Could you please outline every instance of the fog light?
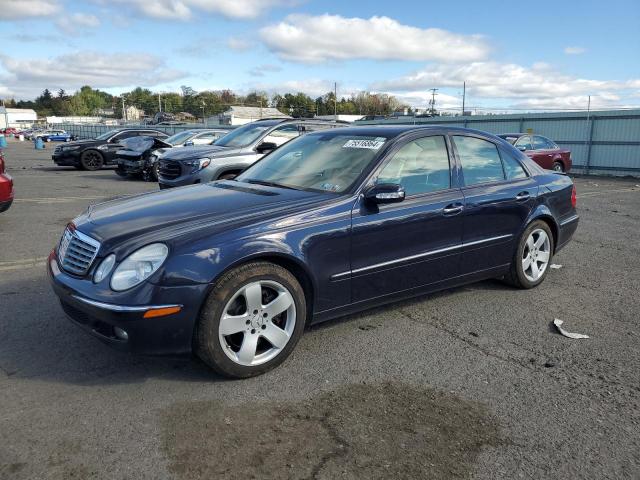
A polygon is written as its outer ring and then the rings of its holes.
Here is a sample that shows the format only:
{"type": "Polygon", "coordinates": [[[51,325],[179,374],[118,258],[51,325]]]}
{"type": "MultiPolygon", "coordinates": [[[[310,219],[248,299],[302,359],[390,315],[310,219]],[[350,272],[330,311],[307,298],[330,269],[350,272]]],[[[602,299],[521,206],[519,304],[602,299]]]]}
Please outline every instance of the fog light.
{"type": "Polygon", "coordinates": [[[114,327],[114,333],[117,338],[121,340],[127,341],[128,339],[128,333],[124,330],[118,327],[114,327]]]}

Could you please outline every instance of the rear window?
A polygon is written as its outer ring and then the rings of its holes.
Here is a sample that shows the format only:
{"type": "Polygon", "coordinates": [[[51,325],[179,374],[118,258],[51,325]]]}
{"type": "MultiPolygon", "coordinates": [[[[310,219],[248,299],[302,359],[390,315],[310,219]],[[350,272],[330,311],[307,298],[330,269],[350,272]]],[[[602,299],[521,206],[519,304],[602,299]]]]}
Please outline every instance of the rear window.
{"type": "Polygon", "coordinates": [[[503,181],[505,178],[501,159],[496,145],[488,141],[478,138],[462,136],[452,136],[462,167],[464,177],[465,185],[469,186],[479,184],[503,181]]]}

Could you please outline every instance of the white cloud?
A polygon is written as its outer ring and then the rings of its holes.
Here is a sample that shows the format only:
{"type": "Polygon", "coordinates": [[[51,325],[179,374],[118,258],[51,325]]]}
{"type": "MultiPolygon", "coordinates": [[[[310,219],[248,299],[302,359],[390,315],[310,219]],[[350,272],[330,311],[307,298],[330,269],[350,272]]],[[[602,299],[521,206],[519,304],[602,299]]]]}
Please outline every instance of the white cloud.
{"type": "Polygon", "coordinates": [[[574,46],[567,46],[569,47],[565,47],[564,52],[565,54],[570,55],[578,55],[582,54],[586,52],[586,49],[582,47],[574,46]]]}
{"type": "Polygon", "coordinates": [[[37,17],[45,17],[56,13],[61,9],[58,0],[0,0],[0,20],[12,20],[37,17]]]}
{"type": "MultiPolygon", "coordinates": [[[[270,94],[278,94],[303,92],[313,98],[316,98],[334,90],[334,85],[333,81],[314,78],[310,79],[298,80],[291,80],[278,83],[264,83],[258,82],[247,85],[246,91],[265,91],[270,94]]],[[[358,92],[363,89],[357,87],[345,85],[338,85],[338,98],[347,97],[358,92]]]]}
{"type": "Polygon", "coordinates": [[[83,33],[100,26],[100,20],[95,15],[80,13],[74,13],[76,14],[63,16],[56,21],[56,26],[62,31],[67,34],[72,35],[83,33]]]}
{"type": "Polygon", "coordinates": [[[170,20],[189,20],[196,14],[202,12],[222,15],[231,18],[245,19],[256,18],[268,10],[275,7],[293,5],[292,0],[115,0],[135,7],[144,14],[151,17],[170,20]]]}
{"type": "Polygon", "coordinates": [[[263,77],[266,73],[270,73],[282,71],[282,67],[278,65],[268,64],[265,64],[254,67],[247,72],[252,76],[257,77],[263,77]]]}
{"type": "Polygon", "coordinates": [[[329,60],[342,60],[358,58],[381,60],[405,60],[414,61],[437,60],[446,62],[453,61],[472,61],[485,58],[489,49],[483,37],[476,35],[463,35],[436,28],[423,29],[401,24],[397,21],[388,17],[350,18],[328,14],[317,16],[302,14],[294,14],[277,24],[264,27],[260,32],[263,42],[274,52],[284,59],[300,62],[314,63],[329,60]]]}
{"type": "Polygon", "coordinates": [[[36,58],[24,59],[0,55],[0,62],[6,73],[0,76],[0,88],[5,87],[14,95],[21,97],[34,97],[46,87],[52,90],[60,88],[71,91],[85,85],[89,85],[95,88],[105,88],[135,86],[152,86],[185,77],[184,73],[167,67],[161,58],[149,54],[123,53],[108,54],[95,52],[80,52],[47,59],[36,58]]]}
{"type": "Polygon", "coordinates": [[[407,76],[374,84],[373,88],[388,91],[405,92],[447,87],[460,88],[466,80],[467,93],[474,98],[513,99],[520,101],[537,101],[546,100],[550,104],[556,102],[562,105],[562,99],[579,96],[583,99],[590,95],[599,95],[603,98],[614,93],[620,94],[633,88],[640,81],[636,79],[627,81],[583,79],[567,75],[557,71],[547,64],[535,64],[530,67],[513,64],[507,64],[491,61],[457,65],[442,64],[431,66],[407,76]]]}
{"type": "Polygon", "coordinates": [[[253,46],[253,42],[248,38],[236,37],[231,37],[227,39],[227,46],[231,49],[237,51],[245,51],[249,49],[253,46]]]}

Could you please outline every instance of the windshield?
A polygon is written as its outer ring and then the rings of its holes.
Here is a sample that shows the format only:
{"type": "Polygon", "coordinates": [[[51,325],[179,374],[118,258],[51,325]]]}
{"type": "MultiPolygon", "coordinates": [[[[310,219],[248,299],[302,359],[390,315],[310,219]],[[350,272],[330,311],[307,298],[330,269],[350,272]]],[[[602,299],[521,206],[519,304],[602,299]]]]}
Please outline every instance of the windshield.
{"type": "Polygon", "coordinates": [[[248,169],[235,179],[241,182],[253,183],[305,190],[341,193],[347,191],[374,158],[387,139],[383,137],[366,136],[347,133],[320,133],[305,135],[289,142],[248,169]]]}
{"type": "Polygon", "coordinates": [[[190,131],[184,131],[175,134],[163,140],[165,142],[171,145],[179,145],[183,143],[189,139],[194,134],[190,131]]]}
{"type": "Polygon", "coordinates": [[[249,123],[232,131],[220,139],[215,142],[215,145],[226,147],[235,147],[237,148],[247,146],[256,140],[265,131],[273,126],[268,124],[260,123],[249,123]]]}
{"type": "Polygon", "coordinates": [[[111,130],[104,133],[97,137],[96,136],[96,140],[106,140],[118,132],[118,130],[111,130]]]}

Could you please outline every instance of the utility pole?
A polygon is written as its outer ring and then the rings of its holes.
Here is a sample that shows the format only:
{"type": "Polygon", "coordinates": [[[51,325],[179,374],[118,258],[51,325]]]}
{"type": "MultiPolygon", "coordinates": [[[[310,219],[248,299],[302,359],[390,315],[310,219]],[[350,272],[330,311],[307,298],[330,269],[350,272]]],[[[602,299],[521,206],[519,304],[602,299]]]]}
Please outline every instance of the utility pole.
{"type": "Polygon", "coordinates": [[[124,93],[121,98],[122,100],[122,118],[126,123],[127,118],[126,117],[125,102],[124,93]]]}
{"type": "Polygon", "coordinates": [[[158,98],[159,112],[162,112],[162,110],[161,95],[162,94],[158,93],[158,98]]]}
{"type": "Polygon", "coordinates": [[[429,103],[430,109],[430,113],[433,117],[434,116],[436,112],[435,108],[435,104],[436,102],[435,98],[437,94],[435,93],[439,90],[437,88],[433,88],[429,90],[432,92],[432,98],[429,103]]]}
{"type": "Polygon", "coordinates": [[[590,114],[590,109],[591,97],[589,94],[588,98],[588,102],[587,115],[587,121],[589,120],[590,114]]]}
{"type": "Polygon", "coordinates": [[[466,91],[466,82],[467,81],[463,82],[463,90],[462,109],[462,116],[466,115],[465,114],[465,109],[466,91]]]}
{"type": "Polygon", "coordinates": [[[203,126],[205,123],[205,103],[203,99],[202,104],[202,110],[203,122],[203,126]]]}
{"type": "Polygon", "coordinates": [[[334,82],[334,121],[337,121],[337,82],[334,82]]]}

